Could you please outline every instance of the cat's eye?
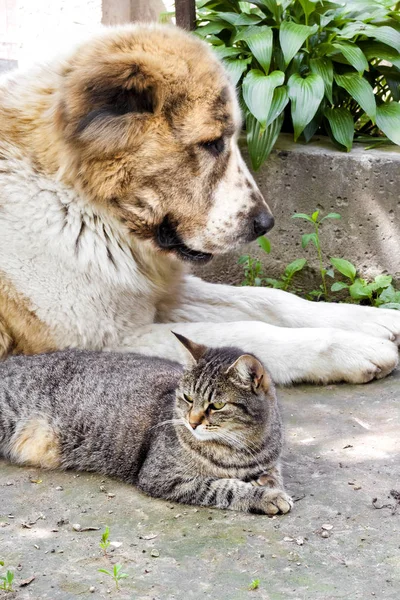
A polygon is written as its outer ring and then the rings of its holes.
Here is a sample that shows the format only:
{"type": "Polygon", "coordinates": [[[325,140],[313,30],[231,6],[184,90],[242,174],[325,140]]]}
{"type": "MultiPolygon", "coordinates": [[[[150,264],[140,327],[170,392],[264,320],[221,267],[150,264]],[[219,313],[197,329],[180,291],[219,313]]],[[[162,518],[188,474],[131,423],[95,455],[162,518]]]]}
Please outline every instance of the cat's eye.
{"type": "Polygon", "coordinates": [[[224,402],[214,402],[214,403],[209,405],[209,407],[213,410],[220,410],[225,407],[226,403],[224,402]]]}
{"type": "Polygon", "coordinates": [[[184,400],[190,404],[192,404],[193,403],[193,399],[188,395],[184,393],[183,396],[184,400]]]}

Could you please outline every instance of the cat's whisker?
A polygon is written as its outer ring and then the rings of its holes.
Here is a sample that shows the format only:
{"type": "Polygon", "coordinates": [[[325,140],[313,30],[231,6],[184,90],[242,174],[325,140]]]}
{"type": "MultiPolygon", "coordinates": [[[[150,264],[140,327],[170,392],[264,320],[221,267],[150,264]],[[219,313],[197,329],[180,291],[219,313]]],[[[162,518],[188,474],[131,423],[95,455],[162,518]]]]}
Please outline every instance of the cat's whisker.
{"type": "Polygon", "coordinates": [[[217,432],[219,436],[226,441],[231,443],[236,449],[240,451],[245,450],[251,456],[256,460],[258,459],[257,452],[250,447],[248,443],[245,442],[232,432],[223,431],[225,432],[217,432]]]}
{"type": "Polygon", "coordinates": [[[154,429],[167,424],[176,425],[185,425],[185,422],[183,418],[178,418],[180,419],[172,419],[163,421],[157,424],[150,428],[150,431],[154,429]]]}

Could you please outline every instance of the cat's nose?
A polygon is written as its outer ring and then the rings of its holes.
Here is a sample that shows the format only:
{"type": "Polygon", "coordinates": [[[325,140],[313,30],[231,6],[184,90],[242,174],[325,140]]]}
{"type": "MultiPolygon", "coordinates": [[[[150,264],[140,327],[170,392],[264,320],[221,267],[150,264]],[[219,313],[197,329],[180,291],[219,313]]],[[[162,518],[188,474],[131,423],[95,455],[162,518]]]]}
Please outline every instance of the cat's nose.
{"type": "Polygon", "coordinates": [[[189,421],[190,425],[193,428],[191,429],[196,429],[201,423],[200,421],[189,421]]]}

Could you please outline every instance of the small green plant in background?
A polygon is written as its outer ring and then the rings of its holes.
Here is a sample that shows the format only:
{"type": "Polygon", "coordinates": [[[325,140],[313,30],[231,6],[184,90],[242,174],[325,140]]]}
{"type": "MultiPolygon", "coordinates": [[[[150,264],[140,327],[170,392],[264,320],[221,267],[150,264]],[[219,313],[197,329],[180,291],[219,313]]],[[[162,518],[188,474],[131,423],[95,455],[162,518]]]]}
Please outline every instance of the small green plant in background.
{"type": "Polygon", "coordinates": [[[215,52],[223,61],[237,89],[246,120],[247,142],[253,168],[258,169],[270,153],[281,131],[293,133],[295,141],[301,139],[307,142],[317,133],[328,135],[334,144],[343,150],[350,151],[354,140],[400,144],[400,49],[399,4],[394,0],[253,0],[246,2],[235,0],[197,0],[197,34],[210,44],[215,52]]]}
{"type": "Polygon", "coordinates": [[[259,579],[255,579],[250,583],[249,588],[250,591],[258,589],[260,584],[260,580],[259,579]]]}
{"type": "MultiPolygon", "coordinates": [[[[238,262],[243,266],[245,278],[241,285],[262,286],[280,289],[303,295],[310,300],[332,300],[330,293],[347,292],[346,302],[359,303],[373,306],[400,310],[400,290],[395,289],[392,276],[383,274],[375,277],[372,282],[358,276],[356,267],[349,261],[342,258],[329,257],[331,268],[325,268],[321,243],[321,224],[330,220],[337,220],[341,218],[340,213],[329,213],[323,217],[317,209],[310,215],[303,213],[295,213],[292,218],[302,219],[312,225],[313,231],[302,235],[301,242],[304,249],[311,243],[316,249],[321,283],[317,290],[309,290],[300,294],[300,290],[293,286],[293,278],[295,274],[303,270],[307,263],[306,258],[298,258],[285,267],[283,274],[277,279],[269,278],[265,276],[262,262],[250,255],[241,256],[238,262]],[[342,278],[344,277],[349,281],[335,280],[338,273],[342,278]],[[334,280],[329,288],[327,281],[327,276],[334,280]]],[[[272,248],[268,239],[265,245],[259,237],[259,246],[269,254],[272,248]]]]}
{"type": "Polygon", "coordinates": [[[120,580],[124,579],[129,577],[129,575],[121,572],[122,567],[123,566],[119,564],[115,564],[113,567],[113,571],[111,572],[105,569],[99,569],[99,572],[103,573],[111,577],[116,585],[116,589],[119,590],[119,584],[120,580]]]}
{"type": "Polygon", "coordinates": [[[360,302],[365,302],[376,307],[391,308],[400,310],[400,291],[396,291],[392,283],[392,276],[383,274],[375,277],[373,281],[369,282],[363,278],[357,276],[357,271],[355,266],[350,262],[344,259],[331,257],[330,262],[335,269],[350,281],[349,283],[339,281],[332,284],[331,291],[336,292],[347,290],[349,296],[353,301],[360,302]]]}
{"type": "MultiPolygon", "coordinates": [[[[14,574],[11,570],[7,570],[5,575],[0,575],[0,590],[11,592],[13,591],[13,587],[12,587],[14,579],[14,574]]],[[[0,560],[0,566],[4,566],[4,561],[0,560]]]]}
{"type": "Polygon", "coordinates": [[[110,545],[109,536],[109,528],[107,525],[102,535],[101,540],[99,544],[100,548],[104,551],[104,555],[107,555],[107,550],[110,545]]]}
{"type": "Polygon", "coordinates": [[[320,219],[320,211],[316,210],[310,215],[303,213],[296,213],[291,217],[302,219],[312,224],[314,232],[305,234],[302,235],[302,248],[305,249],[310,242],[314,245],[317,251],[319,263],[319,267],[322,283],[319,290],[314,290],[309,293],[317,299],[319,299],[323,296],[326,300],[328,297],[328,293],[327,289],[326,276],[334,277],[334,272],[330,269],[326,269],[323,264],[319,231],[323,222],[328,219],[340,219],[341,215],[337,213],[330,213],[320,219]]]}

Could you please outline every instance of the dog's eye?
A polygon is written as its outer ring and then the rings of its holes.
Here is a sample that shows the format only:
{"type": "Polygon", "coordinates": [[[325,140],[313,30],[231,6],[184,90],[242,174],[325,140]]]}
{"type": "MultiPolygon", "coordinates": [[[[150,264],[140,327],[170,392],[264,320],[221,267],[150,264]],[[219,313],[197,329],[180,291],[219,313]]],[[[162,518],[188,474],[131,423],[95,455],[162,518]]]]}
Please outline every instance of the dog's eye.
{"type": "Polygon", "coordinates": [[[223,137],[221,137],[216,139],[201,143],[200,146],[206,150],[211,154],[216,157],[217,156],[223,152],[225,148],[225,142],[223,137]]]}
{"type": "Polygon", "coordinates": [[[193,403],[193,399],[188,395],[184,393],[183,396],[184,400],[188,403],[191,404],[193,403]]]}
{"type": "Polygon", "coordinates": [[[213,410],[221,410],[227,404],[223,402],[216,402],[212,404],[210,404],[210,408],[213,410]]]}

